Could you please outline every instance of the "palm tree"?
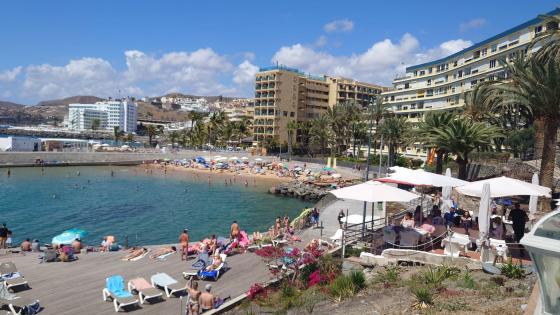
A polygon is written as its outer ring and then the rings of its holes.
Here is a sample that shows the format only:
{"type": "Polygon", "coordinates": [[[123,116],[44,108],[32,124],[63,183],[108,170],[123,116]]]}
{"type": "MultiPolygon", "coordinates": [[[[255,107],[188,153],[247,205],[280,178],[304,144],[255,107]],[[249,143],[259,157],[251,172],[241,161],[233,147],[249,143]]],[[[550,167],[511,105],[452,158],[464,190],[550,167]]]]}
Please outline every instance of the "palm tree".
{"type": "Polygon", "coordinates": [[[169,140],[171,143],[172,148],[176,147],[175,146],[175,142],[176,144],[180,138],[180,135],[178,131],[172,131],[168,136],[169,140]]]}
{"type": "Polygon", "coordinates": [[[227,117],[224,111],[220,110],[212,113],[209,117],[209,121],[207,125],[207,131],[208,141],[210,144],[214,144],[216,140],[219,136],[224,126],[227,121],[227,117]]]}
{"type": "Polygon", "coordinates": [[[426,114],[423,121],[419,125],[418,134],[419,138],[423,143],[431,148],[435,149],[436,155],[436,170],[435,170],[437,174],[442,174],[443,168],[443,157],[447,152],[443,148],[438,146],[434,141],[434,138],[439,134],[435,131],[439,129],[445,128],[454,120],[456,116],[453,112],[447,111],[437,111],[426,114]]]}
{"type": "Polygon", "coordinates": [[[396,161],[397,149],[405,145],[409,141],[411,126],[406,117],[402,116],[393,116],[386,119],[384,123],[379,127],[379,135],[383,136],[384,140],[388,145],[389,149],[388,158],[389,166],[394,166],[396,161]]]}
{"type": "Polygon", "coordinates": [[[119,140],[121,139],[124,134],[124,131],[122,131],[121,132],[120,127],[116,126],[115,125],[113,129],[114,133],[114,137],[115,145],[118,145],[119,140]]]}
{"type": "Polygon", "coordinates": [[[492,118],[492,110],[496,105],[497,101],[493,94],[496,90],[492,86],[497,83],[493,81],[487,81],[478,84],[471,90],[464,93],[465,104],[464,106],[462,115],[474,121],[480,122],[483,121],[487,121],[492,118]]]}
{"type": "Polygon", "coordinates": [[[327,145],[331,144],[333,140],[332,131],[329,117],[326,115],[322,115],[315,118],[311,121],[311,127],[309,131],[309,138],[311,143],[319,145],[320,149],[321,155],[324,155],[327,145]]]}
{"type": "MultiPolygon", "coordinates": [[[[558,127],[560,123],[560,90],[558,86],[560,79],[560,62],[554,58],[546,58],[538,53],[532,56],[526,57],[519,56],[505,64],[508,75],[508,81],[496,87],[501,93],[502,99],[506,102],[515,102],[531,108],[537,120],[541,119],[544,123],[543,134],[543,146],[541,159],[540,180],[541,185],[553,188],[553,173],[554,169],[558,127]]],[[[557,39],[544,45],[545,51],[553,52],[551,46],[560,44],[557,39]]]]}
{"type": "Polygon", "coordinates": [[[123,140],[128,143],[133,142],[134,140],[134,135],[133,133],[129,133],[127,134],[123,137],[123,140]]]}
{"type": "Polygon", "coordinates": [[[100,125],[100,119],[96,118],[94,118],[93,120],[92,118],[91,125],[91,129],[93,130],[95,130],[99,129],[100,125]]]}
{"type": "Polygon", "coordinates": [[[501,136],[500,129],[494,126],[490,126],[481,122],[475,122],[465,117],[459,117],[450,122],[447,126],[439,129],[435,129],[431,140],[437,147],[455,155],[457,163],[459,167],[459,179],[467,180],[467,166],[469,162],[469,155],[473,150],[490,147],[493,139],[501,136]]]}
{"type": "Polygon", "coordinates": [[[292,144],[293,140],[294,132],[296,132],[298,128],[298,124],[297,121],[293,120],[289,120],[287,124],[287,132],[288,142],[287,140],[288,148],[288,156],[289,160],[291,160],[292,152],[292,144]]]}
{"type": "Polygon", "coordinates": [[[152,145],[152,141],[153,137],[154,137],[160,133],[160,129],[158,128],[154,125],[148,125],[146,128],[146,134],[147,132],[149,143],[148,141],[150,148],[152,145]]]}

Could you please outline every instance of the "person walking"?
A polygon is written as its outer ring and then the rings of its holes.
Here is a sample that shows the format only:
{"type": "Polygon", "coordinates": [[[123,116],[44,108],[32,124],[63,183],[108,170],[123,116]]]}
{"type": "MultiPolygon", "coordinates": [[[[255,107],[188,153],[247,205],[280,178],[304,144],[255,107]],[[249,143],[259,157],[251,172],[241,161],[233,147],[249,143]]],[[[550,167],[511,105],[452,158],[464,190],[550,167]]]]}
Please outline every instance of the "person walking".
{"type": "Polygon", "coordinates": [[[510,212],[508,218],[512,222],[512,226],[514,231],[515,242],[518,243],[525,234],[525,223],[529,220],[528,216],[525,211],[520,208],[520,204],[516,203],[514,207],[510,212]]]}

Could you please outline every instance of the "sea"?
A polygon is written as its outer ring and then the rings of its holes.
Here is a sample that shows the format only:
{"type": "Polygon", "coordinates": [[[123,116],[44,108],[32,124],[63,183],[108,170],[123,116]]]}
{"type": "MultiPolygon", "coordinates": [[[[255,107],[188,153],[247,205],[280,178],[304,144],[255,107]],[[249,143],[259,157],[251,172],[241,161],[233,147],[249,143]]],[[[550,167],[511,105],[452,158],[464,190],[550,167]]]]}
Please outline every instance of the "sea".
{"type": "Polygon", "coordinates": [[[87,245],[99,245],[105,235],[114,235],[122,245],[127,239],[129,245],[175,244],[184,227],[188,229],[192,240],[199,240],[212,234],[229,236],[229,228],[233,220],[237,220],[242,229],[250,233],[254,231],[267,231],[277,216],[287,215],[292,218],[313,204],[301,200],[268,194],[268,189],[273,183],[268,181],[248,179],[248,187],[238,175],[233,185],[225,185],[224,180],[234,179],[232,175],[228,177],[179,171],[168,171],[166,175],[163,170],[155,169],[151,174],[140,167],[119,167],[98,166],[94,167],[49,167],[11,168],[9,177],[7,168],[0,169],[0,223],[6,223],[13,234],[14,244],[18,244],[26,238],[37,239],[42,243],[49,243],[53,237],[68,229],[76,228],[85,230],[88,234],[83,240],[87,245]]]}

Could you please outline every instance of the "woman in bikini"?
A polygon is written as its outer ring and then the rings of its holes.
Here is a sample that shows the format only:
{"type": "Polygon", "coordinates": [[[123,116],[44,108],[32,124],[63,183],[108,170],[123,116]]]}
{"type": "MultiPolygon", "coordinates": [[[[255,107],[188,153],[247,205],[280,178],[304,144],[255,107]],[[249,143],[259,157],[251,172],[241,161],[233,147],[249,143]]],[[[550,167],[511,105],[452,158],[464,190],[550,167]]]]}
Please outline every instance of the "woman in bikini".
{"type": "Polygon", "coordinates": [[[198,289],[198,283],[191,278],[189,281],[188,288],[187,314],[200,314],[200,310],[199,299],[201,293],[198,289]]]}

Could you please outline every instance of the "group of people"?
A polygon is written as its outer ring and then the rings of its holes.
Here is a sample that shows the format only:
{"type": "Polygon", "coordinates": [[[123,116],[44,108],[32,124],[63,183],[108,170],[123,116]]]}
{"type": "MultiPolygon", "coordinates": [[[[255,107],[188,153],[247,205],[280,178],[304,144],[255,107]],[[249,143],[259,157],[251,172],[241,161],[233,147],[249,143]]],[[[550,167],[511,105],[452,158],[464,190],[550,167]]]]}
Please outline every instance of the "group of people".
{"type": "Polygon", "coordinates": [[[188,298],[186,306],[186,314],[189,315],[191,314],[196,315],[210,310],[219,308],[224,302],[231,297],[227,297],[223,299],[213,295],[211,291],[212,291],[212,284],[206,284],[203,292],[198,289],[198,282],[190,278],[188,285],[188,298]]]}
{"type": "MultiPolygon", "coordinates": [[[[431,211],[428,217],[431,221],[431,225],[444,225],[448,227],[460,227],[465,230],[465,234],[469,235],[471,230],[476,223],[469,211],[458,207],[454,202],[449,211],[443,214],[439,204],[435,203],[432,207],[431,211]]],[[[529,219],[527,213],[521,208],[519,203],[515,203],[513,209],[510,210],[507,219],[511,222],[514,233],[513,237],[515,242],[519,243],[525,232],[525,226],[529,219]]],[[[506,236],[506,229],[503,221],[502,216],[498,215],[495,203],[492,209],[492,214],[496,215],[490,220],[489,237],[503,240],[506,236]]],[[[421,206],[417,206],[414,212],[407,212],[401,221],[401,226],[410,228],[422,225],[425,219],[421,206]]],[[[504,209],[504,218],[507,211],[507,209],[504,209]]]]}
{"type": "Polygon", "coordinates": [[[292,235],[294,234],[294,230],[292,226],[290,224],[290,220],[289,216],[285,215],[283,219],[279,216],[276,219],[274,225],[270,228],[269,233],[272,239],[274,239],[287,235],[292,235]]]}

